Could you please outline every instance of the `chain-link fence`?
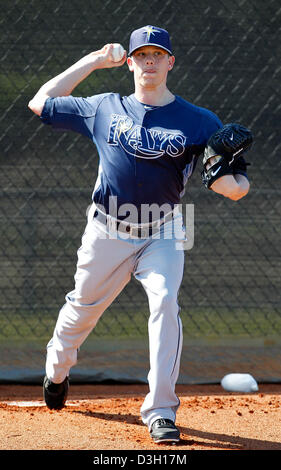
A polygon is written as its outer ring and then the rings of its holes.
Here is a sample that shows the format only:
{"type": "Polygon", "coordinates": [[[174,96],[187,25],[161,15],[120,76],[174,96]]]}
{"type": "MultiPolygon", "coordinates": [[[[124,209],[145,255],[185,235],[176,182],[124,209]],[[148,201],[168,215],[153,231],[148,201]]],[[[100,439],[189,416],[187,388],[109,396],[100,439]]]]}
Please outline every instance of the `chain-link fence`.
{"type": "MultiPolygon", "coordinates": [[[[280,51],[281,9],[278,1],[244,0],[144,1],[56,0],[1,0],[0,115],[1,169],[0,257],[1,261],[0,348],[0,380],[38,380],[43,375],[45,346],[50,337],[66,292],[72,289],[76,262],[76,254],[86,222],[86,214],[97,173],[97,153],[90,141],[73,133],[57,133],[45,125],[26,106],[41,85],[83,56],[109,42],[121,42],[126,49],[131,31],[146,24],[154,24],[169,29],[177,62],[169,77],[169,89],[189,101],[212,110],[225,122],[238,121],[251,128],[255,136],[254,149],[248,154],[251,189],[247,197],[235,203],[206,190],[201,183],[199,164],[188,186],[183,202],[195,205],[195,245],[186,255],[186,269],[179,298],[185,338],[181,377],[181,382],[216,381],[226,369],[252,370],[260,380],[279,380],[281,376],[279,341],[281,328],[280,275],[280,105],[280,51]]],[[[85,380],[117,379],[124,380],[145,380],[148,366],[147,351],[147,328],[148,308],[145,292],[133,280],[104,315],[81,349],[78,366],[73,370],[74,378],[85,380]]],[[[133,92],[132,74],[125,67],[96,71],[75,89],[74,95],[85,96],[110,91],[128,95],[133,92]]]]}

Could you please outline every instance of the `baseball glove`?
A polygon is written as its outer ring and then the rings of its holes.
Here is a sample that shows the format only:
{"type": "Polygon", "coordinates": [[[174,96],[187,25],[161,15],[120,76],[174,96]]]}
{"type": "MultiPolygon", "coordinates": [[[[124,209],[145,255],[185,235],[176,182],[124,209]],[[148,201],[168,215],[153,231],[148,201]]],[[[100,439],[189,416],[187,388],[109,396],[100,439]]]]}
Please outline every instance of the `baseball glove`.
{"type": "Polygon", "coordinates": [[[246,176],[247,164],[241,154],[249,150],[253,141],[253,136],[250,130],[239,124],[235,123],[231,123],[225,125],[213,134],[209,139],[204,152],[203,163],[203,170],[201,174],[203,184],[209,189],[213,182],[222,176],[230,174],[231,175],[239,173],[246,176]]]}

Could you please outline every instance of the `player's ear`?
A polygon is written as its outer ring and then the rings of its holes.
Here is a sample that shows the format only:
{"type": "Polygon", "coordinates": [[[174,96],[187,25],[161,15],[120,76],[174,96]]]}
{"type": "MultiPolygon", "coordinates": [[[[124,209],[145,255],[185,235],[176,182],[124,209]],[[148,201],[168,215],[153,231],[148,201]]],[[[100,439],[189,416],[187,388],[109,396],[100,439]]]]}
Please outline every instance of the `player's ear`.
{"type": "Polygon", "coordinates": [[[169,70],[173,70],[172,69],[175,63],[175,57],[173,56],[169,56],[168,59],[168,66],[169,70]]]}
{"type": "Polygon", "coordinates": [[[131,57],[127,57],[127,63],[130,71],[133,72],[133,62],[131,57]]]}

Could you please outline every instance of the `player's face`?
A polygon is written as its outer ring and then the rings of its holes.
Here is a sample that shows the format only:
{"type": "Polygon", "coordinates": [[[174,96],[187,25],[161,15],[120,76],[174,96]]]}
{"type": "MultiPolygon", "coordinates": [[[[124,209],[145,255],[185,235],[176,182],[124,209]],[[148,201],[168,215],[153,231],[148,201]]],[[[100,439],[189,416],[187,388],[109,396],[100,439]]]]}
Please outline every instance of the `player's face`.
{"type": "Polygon", "coordinates": [[[159,86],[161,84],[166,84],[168,71],[172,69],[175,60],[174,56],[170,56],[165,50],[155,46],[145,46],[136,50],[131,57],[128,58],[128,64],[130,71],[134,72],[135,82],[139,85],[150,88],[159,86]]]}

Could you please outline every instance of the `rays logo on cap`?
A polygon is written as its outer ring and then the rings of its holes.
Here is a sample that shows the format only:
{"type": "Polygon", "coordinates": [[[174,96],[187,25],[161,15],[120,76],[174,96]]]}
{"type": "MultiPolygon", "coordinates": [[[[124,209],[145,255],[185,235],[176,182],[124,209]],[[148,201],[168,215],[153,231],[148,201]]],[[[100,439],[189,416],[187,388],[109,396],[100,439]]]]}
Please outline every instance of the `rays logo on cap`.
{"type": "Polygon", "coordinates": [[[158,33],[161,31],[159,31],[155,28],[152,26],[146,26],[144,29],[145,32],[146,30],[147,36],[148,41],[150,41],[150,37],[152,33],[154,36],[154,33],[158,33]]]}

